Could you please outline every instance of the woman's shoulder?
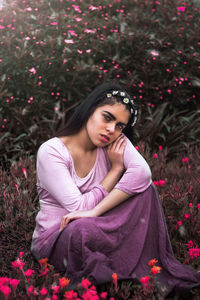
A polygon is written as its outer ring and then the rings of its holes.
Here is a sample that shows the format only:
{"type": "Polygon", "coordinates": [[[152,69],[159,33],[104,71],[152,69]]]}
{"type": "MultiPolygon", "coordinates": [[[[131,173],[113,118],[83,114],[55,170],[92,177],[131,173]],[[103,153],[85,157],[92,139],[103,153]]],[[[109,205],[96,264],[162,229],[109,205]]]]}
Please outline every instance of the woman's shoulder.
{"type": "Polygon", "coordinates": [[[42,156],[48,154],[60,156],[64,158],[69,158],[69,153],[67,149],[61,140],[57,137],[54,137],[42,143],[39,148],[37,154],[38,156],[42,156]]]}

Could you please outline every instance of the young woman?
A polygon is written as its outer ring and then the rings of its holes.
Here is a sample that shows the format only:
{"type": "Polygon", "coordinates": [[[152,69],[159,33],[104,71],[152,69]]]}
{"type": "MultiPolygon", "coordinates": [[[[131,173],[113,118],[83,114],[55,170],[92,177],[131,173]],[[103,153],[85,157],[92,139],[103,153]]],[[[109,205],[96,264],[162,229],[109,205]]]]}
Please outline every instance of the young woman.
{"type": "Polygon", "coordinates": [[[147,163],[124,134],[135,124],[137,116],[137,109],[129,94],[119,85],[112,83],[105,83],[94,90],[77,108],[65,127],[53,138],[42,144],[37,154],[37,185],[40,202],[40,210],[36,219],[36,227],[33,235],[32,246],[32,251],[37,259],[48,257],[50,263],[54,265],[57,271],[64,271],[66,276],[74,283],[80,281],[82,277],[87,277],[97,284],[110,281],[114,272],[118,274],[119,279],[138,279],[149,274],[148,261],[155,258],[162,269],[157,276],[159,288],[165,288],[168,294],[176,288],[184,290],[200,284],[200,275],[191,268],[180,263],[174,258],[166,227],[165,221],[157,193],[151,179],[151,172],[147,163]]]}

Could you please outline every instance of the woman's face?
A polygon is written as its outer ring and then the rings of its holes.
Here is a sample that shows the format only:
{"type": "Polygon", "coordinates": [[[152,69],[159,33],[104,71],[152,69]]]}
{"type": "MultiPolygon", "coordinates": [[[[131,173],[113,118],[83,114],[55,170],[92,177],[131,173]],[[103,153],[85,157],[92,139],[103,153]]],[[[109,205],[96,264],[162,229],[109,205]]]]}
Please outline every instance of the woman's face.
{"type": "Polygon", "coordinates": [[[97,147],[104,147],[110,144],[115,140],[116,140],[128,123],[130,117],[130,113],[122,103],[118,103],[111,105],[105,105],[97,108],[94,112],[90,117],[86,125],[86,130],[89,138],[92,144],[97,147]]]}

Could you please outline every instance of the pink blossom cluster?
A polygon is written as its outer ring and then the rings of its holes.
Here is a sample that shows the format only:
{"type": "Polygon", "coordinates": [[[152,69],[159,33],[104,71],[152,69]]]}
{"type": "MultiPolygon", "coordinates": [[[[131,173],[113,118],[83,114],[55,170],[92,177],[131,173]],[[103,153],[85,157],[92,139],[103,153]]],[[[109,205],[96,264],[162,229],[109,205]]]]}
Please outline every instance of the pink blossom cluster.
{"type": "Polygon", "coordinates": [[[158,181],[154,181],[154,185],[157,186],[163,186],[161,187],[165,186],[166,182],[165,180],[160,180],[158,181]]]}
{"type": "Polygon", "coordinates": [[[192,259],[197,258],[200,254],[200,248],[198,248],[197,244],[195,247],[195,242],[191,240],[187,243],[189,244],[186,244],[188,247],[189,248],[188,251],[189,254],[192,259]]]}

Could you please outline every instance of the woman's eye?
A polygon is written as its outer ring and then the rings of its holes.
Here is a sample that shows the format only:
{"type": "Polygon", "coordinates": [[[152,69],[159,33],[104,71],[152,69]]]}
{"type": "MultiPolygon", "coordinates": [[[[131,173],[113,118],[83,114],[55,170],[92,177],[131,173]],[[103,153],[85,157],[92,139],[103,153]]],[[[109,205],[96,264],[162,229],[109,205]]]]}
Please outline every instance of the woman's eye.
{"type": "Polygon", "coordinates": [[[124,125],[120,124],[118,124],[117,127],[121,130],[122,130],[126,127],[124,125]]]}
{"type": "Polygon", "coordinates": [[[110,116],[106,115],[104,115],[104,119],[107,121],[110,121],[111,120],[110,116]]]}

